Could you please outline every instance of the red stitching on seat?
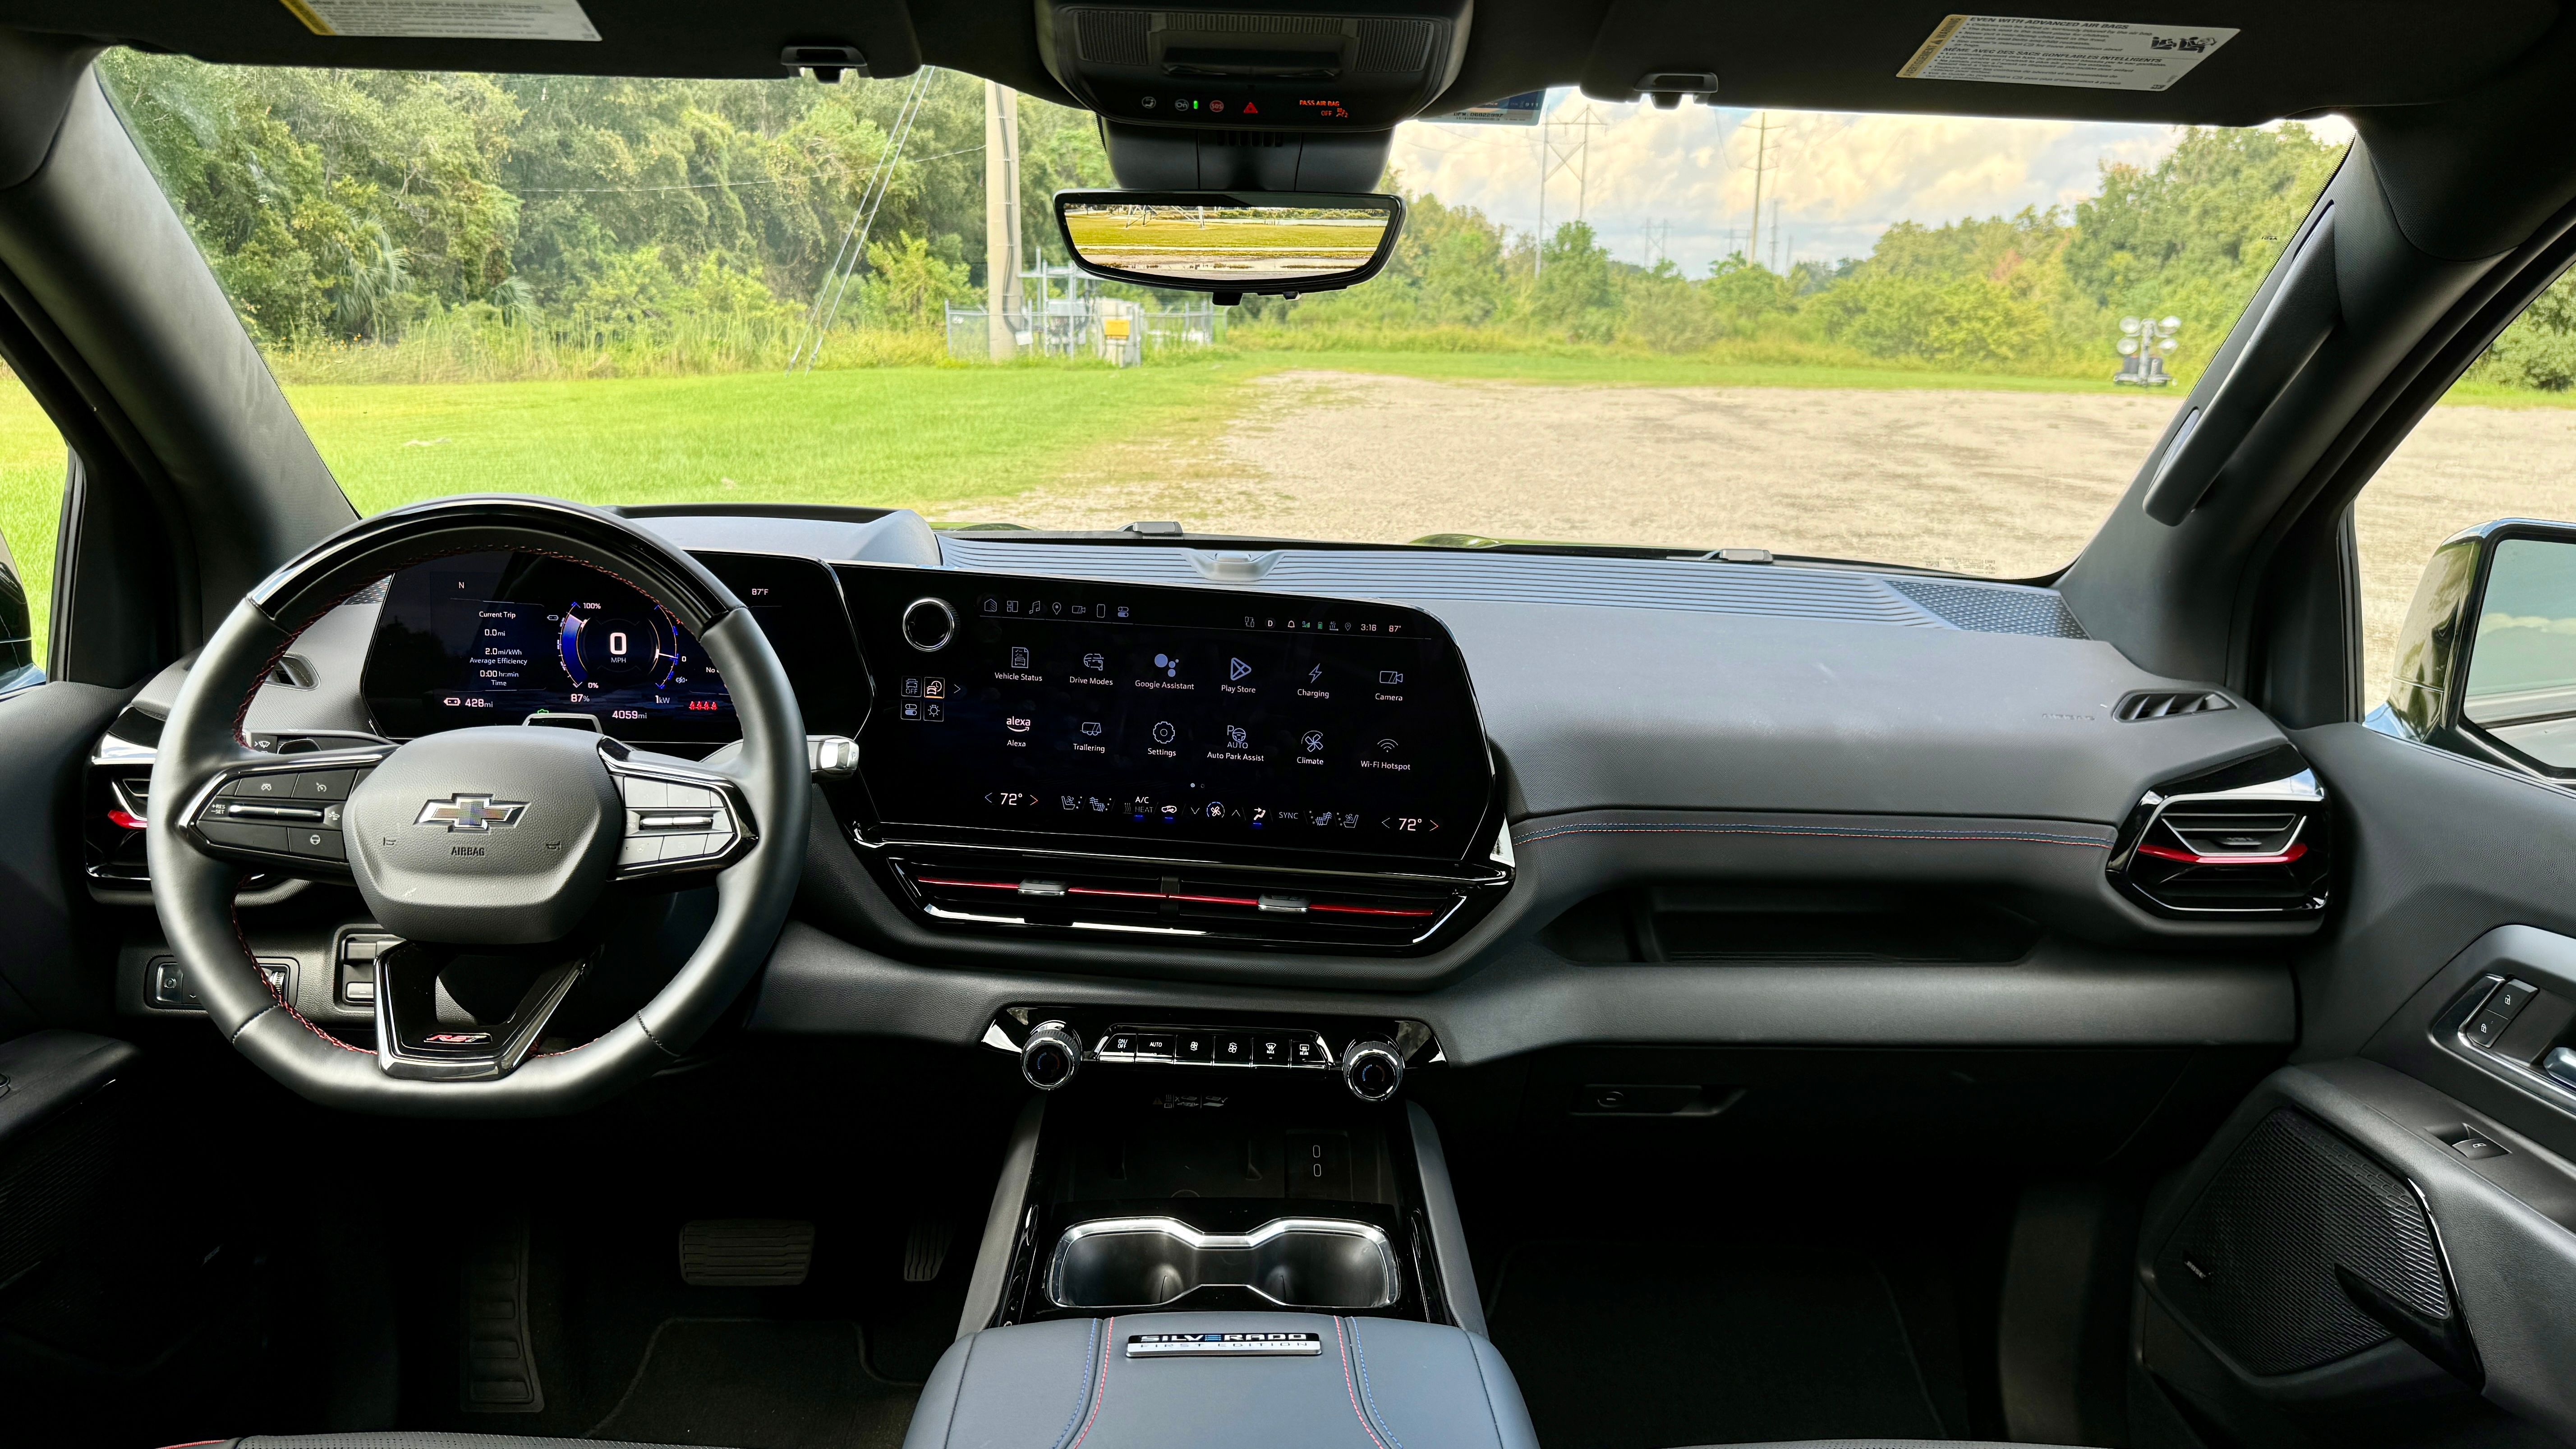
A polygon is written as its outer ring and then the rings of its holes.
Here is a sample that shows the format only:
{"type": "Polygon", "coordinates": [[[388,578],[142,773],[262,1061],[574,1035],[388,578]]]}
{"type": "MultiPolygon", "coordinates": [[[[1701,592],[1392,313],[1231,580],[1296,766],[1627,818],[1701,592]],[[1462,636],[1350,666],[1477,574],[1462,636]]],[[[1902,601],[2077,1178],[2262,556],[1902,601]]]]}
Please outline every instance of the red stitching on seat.
{"type": "Polygon", "coordinates": [[[1096,1421],[1105,1398],[1106,1382],[1114,1340],[1115,1314],[1105,1324],[1098,1381],[1094,1391],[1090,1415],[1086,1418],[1081,1433],[1076,1436],[1070,1449],[1079,1449],[1096,1421]]]}
{"type": "Polygon", "coordinates": [[[1344,1331],[1343,1320],[1337,1315],[1333,1320],[1341,1350],[1341,1361],[1351,1406],[1355,1416],[1370,1440],[1379,1449],[1387,1448],[1361,1408],[1351,1367],[1349,1341],[1344,1331]]]}

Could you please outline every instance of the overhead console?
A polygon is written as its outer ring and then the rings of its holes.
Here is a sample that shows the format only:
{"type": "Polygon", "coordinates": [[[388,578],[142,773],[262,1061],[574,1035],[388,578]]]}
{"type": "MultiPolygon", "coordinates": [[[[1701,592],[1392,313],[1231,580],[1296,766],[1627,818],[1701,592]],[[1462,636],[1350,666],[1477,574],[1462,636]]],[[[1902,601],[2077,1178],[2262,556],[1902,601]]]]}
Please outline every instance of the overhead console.
{"type": "Polygon", "coordinates": [[[1489,856],[1498,822],[1495,770],[1459,650],[1438,621],[1416,609],[1346,600],[847,565],[840,572],[863,648],[876,664],[876,696],[864,734],[852,832],[920,916],[951,928],[1127,932],[1228,942],[1395,949],[1417,948],[1463,920],[1509,877],[1489,856]]]}
{"type": "Polygon", "coordinates": [[[1051,72],[1084,103],[1110,120],[1161,126],[1271,130],[1384,132],[1413,117],[1454,81],[1465,53],[1473,0],[1397,0],[1393,3],[1272,3],[1258,7],[1177,8],[1080,0],[1042,0],[1037,9],[1042,52],[1051,72]]]}

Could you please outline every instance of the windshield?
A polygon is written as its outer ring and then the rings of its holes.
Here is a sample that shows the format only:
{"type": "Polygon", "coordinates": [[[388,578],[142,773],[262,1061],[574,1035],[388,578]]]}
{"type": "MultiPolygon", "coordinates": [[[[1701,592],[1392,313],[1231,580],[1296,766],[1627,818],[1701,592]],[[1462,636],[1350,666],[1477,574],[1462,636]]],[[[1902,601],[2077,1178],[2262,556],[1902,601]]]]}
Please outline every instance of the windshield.
{"type": "Polygon", "coordinates": [[[1349,291],[1215,307],[1208,296],[1097,281],[1069,267],[1049,199],[1057,190],[1113,184],[1092,118],[948,72],[849,83],[668,81],[224,67],[118,51],[101,62],[117,103],[333,471],[362,511],[464,491],[528,491],[600,503],[801,503],[914,508],[940,526],[1096,529],[1169,519],[1192,533],[1371,542],[1607,544],[1690,552],[1744,548],[2022,579],[2061,570],[2094,532],[2342,155],[2339,122],[2242,130],[1614,105],[1551,92],[1535,125],[1416,122],[1398,131],[1383,185],[1406,198],[1407,224],[1384,272],[1349,291]]]}

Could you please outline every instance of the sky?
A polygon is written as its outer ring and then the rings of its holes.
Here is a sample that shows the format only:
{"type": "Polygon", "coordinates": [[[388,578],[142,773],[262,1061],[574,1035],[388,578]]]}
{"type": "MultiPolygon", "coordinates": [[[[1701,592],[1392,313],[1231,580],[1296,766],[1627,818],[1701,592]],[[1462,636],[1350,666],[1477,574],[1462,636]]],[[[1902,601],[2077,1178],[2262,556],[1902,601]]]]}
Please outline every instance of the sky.
{"type": "MultiPolygon", "coordinates": [[[[1748,242],[1761,122],[1770,121],[1759,260],[1830,262],[1867,254],[1881,230],[1900,219],[1931,224],[2055,205],[2068,209],[2094,193],[2103,162],[2152,166],[2174,146],[2178,131],[2162,125],[1779,111],[1759,113],[1687,102],[1676,110],[1592,101],[1575,91],[1549,94],[1546,133],[1564,153],[1588,134],[1590,144],[1581,187],[1571,163],[1554,170],[1545,193],[1547,227],[1583,214],[1615,257],[1644,264],[1667,255],[1692,277],[1748,242]]],[[[1446,203],[1473,206],[1515,231],[1538,230],[1541,128],[1414,122],[1399,128],[1390,158],[1408,191],[1430,191],[1446,203]]],[[[2339,143],[2350,127],[2331,118],[2311,128],[2339,143]]]]}

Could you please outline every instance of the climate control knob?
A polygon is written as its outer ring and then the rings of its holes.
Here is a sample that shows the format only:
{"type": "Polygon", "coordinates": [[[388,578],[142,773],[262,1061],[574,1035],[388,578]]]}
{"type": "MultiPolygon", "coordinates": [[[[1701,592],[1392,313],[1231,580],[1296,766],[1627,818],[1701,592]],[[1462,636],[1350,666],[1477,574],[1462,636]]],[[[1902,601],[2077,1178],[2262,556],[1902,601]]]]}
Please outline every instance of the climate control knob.
{"type": "Polygon", "coordinates": [[[1353,1041],[1342,1054],[1340,1068],[1344,1082],[1355,1096],[1366,1102],[1383,1102],[1395,1094],[1404,1076],[1404,1058],[1393,1045],[1382,1041],[1353,1041]]]}
{"type": "Polygon", "coordinates": [[[958,617],[954,609],[946,600],[936,597],[922,597],[907,605],[900,618],[900,630],[905,641],[918,651],[935,652],[944,648],[951,642],[958,627],[958,617]]]}
{"type": "Polygon", "coordinates": [[[1061,1021],[1050,1021],[1033,1028],[1022,1046],[1021,1063],[1024,1079],[1041,1091],[1053,1091],[1071,1080],[1078,1068],[1082,1053],[1080,1037],[1061,1021]]]}

